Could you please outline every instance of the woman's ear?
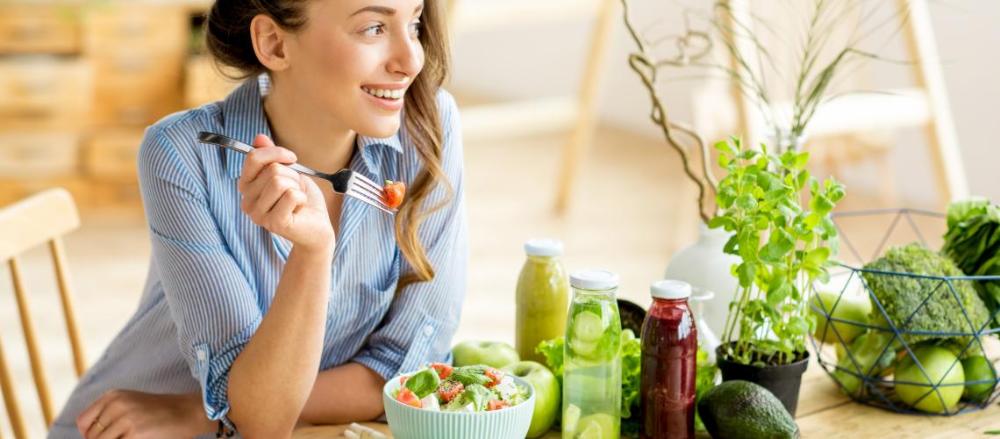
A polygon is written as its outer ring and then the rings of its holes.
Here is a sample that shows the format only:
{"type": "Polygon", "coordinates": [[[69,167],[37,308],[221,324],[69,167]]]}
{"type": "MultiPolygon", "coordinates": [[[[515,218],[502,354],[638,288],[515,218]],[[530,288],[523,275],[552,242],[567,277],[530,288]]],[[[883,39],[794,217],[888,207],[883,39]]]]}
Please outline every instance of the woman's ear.
{"type": "Polygon", "coordinates": [[[253,18],[250,27],[251,37],[254,50],[259,61],[270,71],[280,71],[286,69],[289,65],[289,52],[286,46],[288,42],[288,34],[269,16],[265,14],[259,14],[253,18]]]}

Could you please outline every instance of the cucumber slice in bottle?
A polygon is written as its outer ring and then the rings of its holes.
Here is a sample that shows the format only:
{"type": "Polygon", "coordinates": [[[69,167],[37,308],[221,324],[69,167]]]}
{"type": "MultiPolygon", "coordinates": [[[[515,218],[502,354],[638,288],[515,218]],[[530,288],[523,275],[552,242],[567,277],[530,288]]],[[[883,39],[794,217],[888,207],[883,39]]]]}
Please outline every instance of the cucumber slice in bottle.
{"type": "Polygon", "coordinates": [[[602,413],[597,413],[587,416],[580,420],[580,433],[574,437],[577,439],[608,439],[617,438],[616,430],[616,422],[610,415],[602,413]]]}
{"type": "Polygon", "coordinates": [[[605,328],[604,322],[601,316],[589,311],[583,311],[576,314],[573,319],[573,338],[586,342],[593,342],[599,339],[604,332],[605,328]]]}
{"type": "Polygon", "coordinates": [[[562,423],[561,427],[563,432],[571,435],[575,432],[581,416],[581,408],[570,403],[565,410],[562,417],[562,423]]]}
{"type": "Polygon", "coordinates": [[[579,356],[588,358],[594,355],[598,345],[597,341],[592,342],[584,341],[577,338],[572,338],[569,342],[569,346],[573,353],[579,356]]]}

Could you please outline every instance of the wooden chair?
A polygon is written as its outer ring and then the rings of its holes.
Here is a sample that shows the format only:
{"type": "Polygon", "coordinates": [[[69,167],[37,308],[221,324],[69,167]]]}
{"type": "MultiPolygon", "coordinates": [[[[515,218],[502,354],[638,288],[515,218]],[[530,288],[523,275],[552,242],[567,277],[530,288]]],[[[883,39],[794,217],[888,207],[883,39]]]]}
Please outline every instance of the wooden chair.
{"type": "MultiPolygon", "coordinates": [[[[79,227],[80,221],[74,201],[66,190],[59,188],[44,191],[0,210],[0,261],[5,261],[9,269],[37,394],[47,427],[51,425],[55,415],[44,371],[35,330],[29,310],[28,297],[24,284],[18,256],[28,250],[43,244],[47,245],[50,251],[73,356],[75,370],[78,379],[84,372],[86,363],[77,327],[61,237],[79,227]]],[[[27,435],[7,362],[0,344],[0,388],[15,437],[24,439],[27,435]]]]}
{"type": "MultiPolygon", "coordinates": [[[[824,138],[911,127],[921,127],[927,136],[937,188],[940,192],[939,206],[945,207],[950,201],[968,196],[968,187],[942,73],[927,0],[895,0],[908,54],[914,61],[912,71],[916,85],[912,88],[888,91],[883,94],[860,94],[843,97],[822,106],[809,126],[810,138],[824,138]]],[[[714,136],[725,130],[743,133],[745,137],[757,142],[763,140],[763,134],[767,129],[764,119],[737,85],[733,85],[731,92],[737,113],[720,116],[730,121],[711,120],[696,124],[699,129],[707,130],[714,136]]],[[[736,28],[737,22],[747,24],[747,32],[753,32],[752,6],[754,0],[728,0],[732,12],[730,25],[736,28]]],[[[853,142],[854,148],[864,148],[864,153],[882,156],[883,173],[890,176],[886,148],[865,148],[865,142],[853,142]]],[[[755,53],[755,47],[743,37],[736,43],[743,53],[755,53]]],[[[773,105],[779,108],[790,108],[790,103],[778,102],[773,105]]],[[[713,105],[710,111],[715,111],[719,106],[713,105]]],[[[711,99],[707,94],[702,99],[711,99]]]]}
{"type": "Polygon", "coordinates": [[[594,22],[586,57],[581,73],[580,87],[575,95],[548,97],[506,103],[481,105],[462,109],[463,130],[467,139],[482,136],[518,134],[531,134],[569,127],[570,135],[563,147],[556,192],[555,209],[561,214],[568,206],[573,186],[595,129],[597,112],[597,100],[615,21],[619,16],[618,0],[551,0],[540,2],[533,0],[511,0],[468,3],[464,0],[447,0],[448,19],[455,35],[466,32],[491,30],[512,24],[541,24],[590,19],[594,22]]]}

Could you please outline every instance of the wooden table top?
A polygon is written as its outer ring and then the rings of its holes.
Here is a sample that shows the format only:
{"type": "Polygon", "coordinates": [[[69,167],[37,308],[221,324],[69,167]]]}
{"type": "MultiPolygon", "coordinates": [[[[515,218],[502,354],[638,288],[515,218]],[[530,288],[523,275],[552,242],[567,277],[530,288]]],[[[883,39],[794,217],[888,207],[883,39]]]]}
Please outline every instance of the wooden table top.
{"type": "MultiPolygon", "coordinates": [[[[1000,430],[1000,405],[994,403],[987,409],[948,417],[899,414],[853,402],[839,391],[836,385],[814,360],[803,377],[796,420],[803,438],[845,438],[854,439],[877,438],[911,438],[932,439],[983,438],[985,431],[1000,430]]],[[[297,429],[293,435],[293,439],[323,439],[342,438],[346,426],[314,426],[297,429]]],[[[388,426],[384,424],[370,423],[365,425],[385,433],[391,438],[388,426]]],[[[559,439],[559,432],[547,434],[543,439],[559,439]]]]}

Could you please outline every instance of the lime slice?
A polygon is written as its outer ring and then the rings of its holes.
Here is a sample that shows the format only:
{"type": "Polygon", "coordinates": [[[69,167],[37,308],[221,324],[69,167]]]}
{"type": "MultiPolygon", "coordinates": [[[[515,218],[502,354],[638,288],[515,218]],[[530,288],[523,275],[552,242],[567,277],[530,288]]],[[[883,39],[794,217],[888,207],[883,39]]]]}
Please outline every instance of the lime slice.
{"type": "Polygon", "coordinates": [[[565,410],[562,417],[562,431],[567,434],[572,434],[576,430],[581,414],[580,407],[570,404],[565,410]]]}
{"type": "Polygon", "coordinates": [[[581,429],[579,434],[574,437],[577,439],[618,439],[616,422],[612,416],[602,413],[597,413],[587,416],[580,420],[581,429]]]}
{"type": "Polygon", "coordinates": [[[593,342],[599,339],[604,332],[604,323],[600,315],[588,311],[584,311],[575,315],[573,321],[573,338],[586,342],[593,342]]]}

